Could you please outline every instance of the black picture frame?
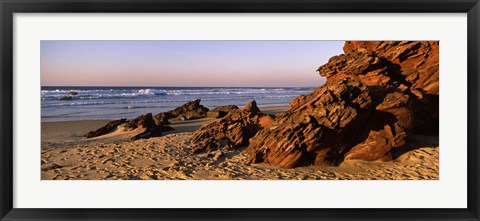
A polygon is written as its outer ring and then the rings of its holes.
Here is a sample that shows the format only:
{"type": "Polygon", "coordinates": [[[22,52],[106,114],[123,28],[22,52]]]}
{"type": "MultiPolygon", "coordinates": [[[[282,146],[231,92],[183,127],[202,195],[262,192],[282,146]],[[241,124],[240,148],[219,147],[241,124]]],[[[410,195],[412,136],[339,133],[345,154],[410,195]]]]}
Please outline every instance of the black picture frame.
{"type": "Polygon", "coordinates": [[[479,23],[480,5],[478,0],[421,0],[417,1],[407,0],[337,0],[248,0],[244,1],[234,0],[82,0],[0,0],[1,14],[1,57],[0,61],[1,71],[0,80],[1,84],[0,155],[0,214],[1,220],[126,220],[148,219],[169,220],[333,220],[394,220],[479,220],[479,145],[478,131],[479,89],[479,23]],[[54,209],[27,209],[13,208],[13,114],[13,13],[84,13],[118,13],[122,12],[145,13],[171,13],[175,12],[214,13],[220,12],[227,13],[340,13],[467,13],[468,27],[468,168],[468,208],[464,209],[54,209]]]}

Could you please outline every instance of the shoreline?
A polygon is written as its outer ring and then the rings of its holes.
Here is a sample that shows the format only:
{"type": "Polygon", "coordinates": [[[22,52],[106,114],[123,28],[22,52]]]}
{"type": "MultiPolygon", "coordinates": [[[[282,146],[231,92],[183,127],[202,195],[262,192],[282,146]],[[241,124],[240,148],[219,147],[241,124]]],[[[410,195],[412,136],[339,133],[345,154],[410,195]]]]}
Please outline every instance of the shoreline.
{"type": "MultiPolygon", "coordinates": [[[[269,105],[258,105],[259,108],[262,112],[275,115],[281,112],[286,111],[290,109],[288,102],[287,104],[269,105]]],[[[70,122],[91,121],[103,121],[107,123],[110,121],[115,120],[120,118],[112,118],[86,119],[61,119],[47,118],[43,118],[45,119],[41,119],[41,123],[47,123],[66,122],[70,122]],[[44,120],[46,119],[54,119],[52,120],[44,120]]],[[[151,114],[155,114],[157,113],[153,113],[151,114]]]]}
{"type": "MultiPolygon", "coordinates": [[[[118,134],[111,134],[87,139],[83,137],[84,134],[103,126],[112,120],[70,120],[68,121],[41,122],[41,137],[42,149],[50,147],[54,147],[54,148],[72,145],[85,144],[100,143],[117,142],[130,141],[130,133],[118,134]]],[[[166,132],[164,134],[169,134],[187,132],[192,132],[204,125],[221,119],[207,118],[202,118],[193,120],[183,121],[176,119],[170,119],[171,125],[175,130],[166,132]]],[[[277,114],[286,111],[290,108],[287,104],[280,106],[269,106],[259,107],[261,111],[270,114],[277,114]]]]}

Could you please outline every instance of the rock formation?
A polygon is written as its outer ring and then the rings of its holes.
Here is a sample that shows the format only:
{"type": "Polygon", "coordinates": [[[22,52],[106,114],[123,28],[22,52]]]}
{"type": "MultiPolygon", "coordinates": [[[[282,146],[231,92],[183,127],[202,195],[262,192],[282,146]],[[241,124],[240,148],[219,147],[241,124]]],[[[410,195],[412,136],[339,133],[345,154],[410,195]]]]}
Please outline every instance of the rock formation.
{"type": "Polygon", "coordinates": [[[131,139],[134,140],[142,139],[159,136],[161,135],[161,132],[166,131],[173,130],[173,128],[161,124],[159,125],[158,126],[153,118],[151,113],[147,113],[149,114],[142,115],[134,119],[127,122],[125,126],[127,130],[143,129],[143,132],[133,136],[131,139]]]}
{"type": "Polygon", "coordinates": [[[439,112],[439,41],[405,41],[401,42],[379,41],[368,41],[364,42],[358,41],[347,41],[344,46],[344,52],[349,53],[355,51],[363,51],[367,53],[374,53],[381,57],[385,58],[399,69],[398,73],[405,84],[402,88],[408,88],[408,92],[419,102],[416,105],[416,114],[414,132],[419,133],[438,134],[439,130],[438,120],[439,112]]]}
{"type": "Polygon", "coordinates": [[[174,129],[163,124],[157,124],[152,117],[152,113],[147,113],[149,114],[142,115],[132,120],[128,121],[124,118],[117,120],[112,121],[103,127],[93,131],[91,131],[85,134],[84,137],[91,138],[107,134],[112,132],[116,130],[119,126],[123,125],[126,130],[131,130],[140,129],[144,131],[132,136],[131,140],[135,140],[153,137],[160,136],[162,131],[169,131],[174,129]]]}
{"type": "Polygon", "coordinates": [[[249,155],[249,163],[256,163],[264,162],[286,168],[315,164],[320,165],[326,164],[334,165],[339,163],[340,158],[357,139],[358,135],[362,132],[363,126],[371,113],[372,103],[369,92],[366,86],[358,81],[341,80],[318,88],[310,94],[305,96],[305,101],[286,112],[277,115],[272,126],[260,132],[250,140],[250,144],[246,151],[249,155]]]}
{"type": "Polygon", "coordinates": [[[161,135],[161,132],[173,130],[173,128],[165,125],[170,125],[169,119],[177,117],[181,117],[187,120],[193,119],[202,118],[206,117],[206,113],[208,112],[208,108],[200,105],[200,99],[188,102],[181,106],[173,110],[166,112],[161,112],[154,116],[150,113],[143,115],[129,121],[122,119],[110,122],[105,126],[94,131],[91,131],[84,135],[86,138],[90,138],[100,136],[111,132],[115,130],[120,125],[124,124],[126,130],[143,129],[143,132],[135,135],[131,138],[132,140],[143,139],[159,136],[161,135]]]}
{"type": "Polygon", "coordinates": [[[156,114],[153,118],[157,125],[168,125],[170,124],[169,119],[174,118],[182,118],[182,116],[185,120],[189,120],[202,118],[207,117],[208,113],[209,113],[209,109],[200,104],[201,99],[196,99],[198,100],[191,101],[186,103],[181,106],[176,108],[176,109],[165,112],[163,112],[156,114]]]}
{"type": "Polygon", "coordinates": [[[291,109],[285,113],[277,115],[271,126],[257,133],[250,141],[247,150],[250,163],[267,163],[286,168],[308,165],[337,165],[344,160],[354,159],[367,160],[391,160],[391,149],[401,147],[410,131],[438,134],[438,42],[383,42],[346,42],[344,48],[345,53],[331,58],[328,63],[318,68],[319,74],[327,78],[327,82],[309,94],[299,96],[290,103],[291,109]]]}
{"type": "Polygon", "coordinates": [[[209,110],[209,109],[200,104],[201,99],[199,99],[192,101],[188,102],[181,106],[176,108],[176,109],[166,112],[170,115],[170,118],[181,117],[185,118],[187,120],[197,119],[206,117],[206,115],[209,110]]]}
{"type": "Polygon", "coordinates": [[[270,115],[262,113],[258,108],[254,100],[246,105],[240,110],[239,109],[231,110],[225,117],[220,120],[209,124],[202,127],[195,132],[191,140],[193,147],[194,153],[205,152],[210,152],[218,150],[232,150],[243,146],[247,146],[250,138],[254,136],[258,131],[266,127],[269,127],[271,122],[273,122],[273,117],[270,115]]]}
{"type": "Polygon", "coordinates": [[[91,138],[107,134],[114,131],[118,126],[127,122],[127,119],[124,118],[116,120],[112,121],[111,121],[104,126],[96,130],[92,131],[89,132],[84,135],[85,138],[91,138]]]}

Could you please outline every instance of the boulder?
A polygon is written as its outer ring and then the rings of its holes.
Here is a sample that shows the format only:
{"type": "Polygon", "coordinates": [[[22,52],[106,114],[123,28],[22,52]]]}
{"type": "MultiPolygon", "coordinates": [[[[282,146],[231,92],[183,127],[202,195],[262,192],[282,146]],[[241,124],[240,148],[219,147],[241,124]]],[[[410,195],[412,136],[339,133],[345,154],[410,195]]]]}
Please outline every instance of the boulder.
{"type": "Polygon", "coordinates": [[[237,149],[243,146],[247,146],[250,138],[254,136],[259,131],[269,124],[259,124],[262,122],[268,121],[267,118],[274,118],[267,114],[261,113],[254,100],[246,105],[241,110],[237,109],[231,111],[223,118],[219,121],[214,122],[204,126],[194,132],[191,142],[193,146],[193,153],[210,152],[220,150],[228,151],[229,150],[237,149]]]}
{"type": "Polygon", "coordinates": [[[107,134],[114,131],[119,126],[127,122],[127,119],[123,118],[121,119],[111,121],[104,126],[96,130],[92,131],[89,132],[84,135],[85,138],[91,138],[96,137],[107,134]]]}
{"type": "Polygon", "coordinates": [[[186,103],[179,107],[173,110],[167,112],[170,116],[172,118],[178,117],[179,118],[183,117],[186,120],[190,120],[194,119],[205,118],[207,113],[209,109],[200,104],[201,99],[196,99],[198,100],[191,101],[186,103]]]}

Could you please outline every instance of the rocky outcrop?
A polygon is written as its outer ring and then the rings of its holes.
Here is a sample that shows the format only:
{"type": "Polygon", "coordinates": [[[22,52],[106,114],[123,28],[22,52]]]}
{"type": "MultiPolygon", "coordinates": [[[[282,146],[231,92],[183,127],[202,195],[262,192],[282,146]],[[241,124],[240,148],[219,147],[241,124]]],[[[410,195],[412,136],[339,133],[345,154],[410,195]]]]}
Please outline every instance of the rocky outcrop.
{"type": "Polygon", "coordinates": [[[129,121],[123,119],[111,122],[105,126],[94,131],[91,131],[83,136],[89,138],[94,137],[109,133],[111,132],[119,126],[123,124],[126,130],[133,130],[140,129],[144,131],[131,137],[132,140],[143,139],[160,136],[163,132],[173,130],[173,128],[166,125],[170,125],[169,119],[177,117],[188,120],[206,117],[206,113],[208,112],[208,108],[200,105],[200,99],[192,101],[188,102],[181,106],[173,110],[166,112],[161,112],[154,116],[150,113],[143,115],[129,121]]]}
{"type": "Polygon", "coordinates": [[[226,151],[236,149],[243,146],[247,146],[250,138],[254,136],[261,129],[271,126],[271,122],[273,122],[273,117],[267,114],[262,113],[258,108],[254,100],[243,107],[241,110],[237,109],[233,110],[220,120],[209,124],[202,127],[195,132],[191,140],[193,147],[194,153],[209,152],[220,150],[224,150],[226,151]]]}
{"type": "Polygon", "coordinates": [[[201,99],[196,99],[198,100],[191,101],[186,103],[181,106],[176,108],[176,109],[165,112],[162,112],[157,114],[153,116],[153,118],[157,125],[168,125],[170,124],[169,119],[176,118],[187,120],[197,119],[207,117],[208,113],[209,113],[209,109],[200,104],[201,99]]]}
{"type": "Polygon", "coordinates": [[[221,118],[225,116],[232,111],[240,109],[235,105],[224,105],[226,106],[221,106],[207,112],[207,117],[212,118],[221,118]]]}
{"type": "Polygon", "coordinates": [[[167,131],[173,130],[174,129],[163,124],[157,124],[154,120],[151,113],[147,113],[149,114],[142,115],[136,118],[129,121],[123,118],[118,120],[111,121],[105,126],[93,131],[91,131],[84,135],[84,137],[89,138],[95,137],[107,134],[112,132],[116,130],[119,126],[123,125],[126,130],[134,130],[139,129],[142,131],[131,138],[133,140],[143,139],[153,137],[160,136],[162,132],[167,131]]]}
{"type": "Polygon", "coordinates": [[[207,113],[209,109],[200,104],[201,99],[199,99],[192,101],[188,102],[181,106],[173,110],[167,112],[170,116],[170,118],[174,118],[177,117],[182,118],[182,117],[186,120],[190,120],[194,119],[205,118],[207,113]]]}
{"type": "Polygon", "coordinates": [[[358,81],[340,80],[319,88],[305,97],[304,101],[287,112],[277,115],[273,125],[267,129],[261,131],[250,140],[250,144],[246,151],[249,156],[249,163],[258,163],[262,162],[288,168],[313,164],[321,165],[325,164],[332,165],[338,164],[342,155],[346,153],[351,145],[358,141],[363,126],[371,114],[372,104],[369,92],[366,86],[358,81]]]}
{"type": "Polygon", "coordinates": [[[344,160],[354,159],[367,160],[390,160],[392,149],[402,147],[408,134],[412,131],[438,134],[438,42],[346,42],[344,49],[345,53],[331,58],[328,63],[318,68],[319,74],[327,78],[327,82],[309,94],[299,96],[290,103],[291,110],[276,116],[272,126],[259,132],[250,141],[247,151],[250,163],[267,163],[286,168],[308,165],[337,165],[344,160]]]}
{"type": "Polygon", "coordinates": [[[91,138],[96,137],[107,134],[114,131],[118,126],[127,122],[127,119],[124,118],[116,120],[112,121],[111,121],[104,126],[96,130],[92,131],[89,132],[84,135],[85,138],[91,138]]]}
{"type": "Polygon", "coordinates": [[[153,118],[151,113],[147,113],[149,114],[142,115],[134,119],[127,122],[125,126],[126,129],[128,130],[143,129],[143,131],[136,135],[135,135],[131,138],[132,140],[145,139],[147,138],[159,136],[165,131],[173,130],[173,128],[161,124],[159,125],[158,126],[153,118]]]}

